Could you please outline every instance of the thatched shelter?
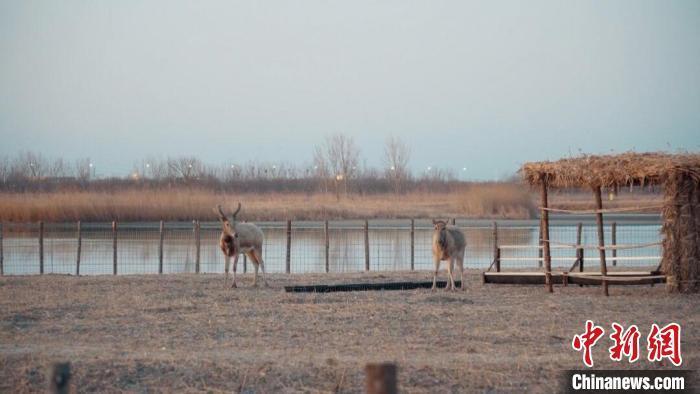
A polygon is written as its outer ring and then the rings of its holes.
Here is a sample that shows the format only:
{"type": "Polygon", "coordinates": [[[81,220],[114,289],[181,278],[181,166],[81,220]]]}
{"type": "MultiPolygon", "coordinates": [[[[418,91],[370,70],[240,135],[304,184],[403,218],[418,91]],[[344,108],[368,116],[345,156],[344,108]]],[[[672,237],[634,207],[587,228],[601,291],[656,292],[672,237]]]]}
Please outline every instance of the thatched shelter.
{"type": "MultiPolygon", "coordinates": [[[[548,188],[588,188],[592,190],[596,201],[596,213],[598,224],[602,274],[606,276],[605,255],[602,230],[602,216],[603,212],[628,211],[638,208],[602,210],[601,187],[616,190],[620,187],[654,185],[662,186],[665,194],[664,203],[661,210],[663,218],[662,235],[663,254],[661,266],[661,270],[666,276],[669,289],[673,291],[688,292],[700,290],[700,190],[700,154],[694,153],[673,154],[665,153],[625,153],[614,155],[589,155],[552,161],[526,163],[521,169],[522,176],[529,184],[539,187],[542,193],[542,220],[546,225],[543,232],[545,263],[549,257],[548,215],[547,192],[548,188]]],[[[603,280],[604,289],[607,295],[607,283],[603,280]]]]}

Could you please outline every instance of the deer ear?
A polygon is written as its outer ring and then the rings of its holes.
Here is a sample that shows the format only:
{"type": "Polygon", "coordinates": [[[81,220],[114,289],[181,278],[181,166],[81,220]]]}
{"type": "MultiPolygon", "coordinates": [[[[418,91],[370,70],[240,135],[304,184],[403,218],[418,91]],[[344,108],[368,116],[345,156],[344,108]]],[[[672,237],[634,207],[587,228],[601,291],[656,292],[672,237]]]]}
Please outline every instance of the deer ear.
{"type": "Polygon", "coordinates": [[[432,221],[433,225],[437,224],[437,221],[434,219],[432,219],[432,221]]]}

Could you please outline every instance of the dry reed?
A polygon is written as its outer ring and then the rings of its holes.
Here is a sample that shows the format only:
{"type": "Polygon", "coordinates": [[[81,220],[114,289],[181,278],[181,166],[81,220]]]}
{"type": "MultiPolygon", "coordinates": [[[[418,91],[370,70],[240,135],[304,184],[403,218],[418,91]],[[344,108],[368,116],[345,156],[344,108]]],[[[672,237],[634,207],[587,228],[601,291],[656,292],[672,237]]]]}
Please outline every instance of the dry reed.
{"type": "Polygon", "coordinates": [[[333,194],[316,193],[312,194],[300,193],[228,194],[198,189],[129,190],[111,193],[90,192],[10,193],[0,193],[0,221],[27,222],[42,220],[47,221],[140,221],[165,220],[216,220],[212,208],[218,204],[233,209],[239,200],[243,205],[241,220],[309,220],[375,218],[436,218],[440,217],[521,218],[532,218],[533,212],[531,198],[527,191],[515,185],[484,184],[471,187],[465,190],[443,193],[414,192],[401,195],[392,194],[350,195],[344,196],[338,201],[333,194]]]}

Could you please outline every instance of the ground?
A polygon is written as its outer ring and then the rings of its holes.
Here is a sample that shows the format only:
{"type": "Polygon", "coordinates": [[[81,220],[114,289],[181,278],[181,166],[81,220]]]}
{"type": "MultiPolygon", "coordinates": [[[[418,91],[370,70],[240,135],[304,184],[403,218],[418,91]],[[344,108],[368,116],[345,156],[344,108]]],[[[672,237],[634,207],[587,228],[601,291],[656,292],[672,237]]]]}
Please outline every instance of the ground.
{"type": "MultiPolygon", "coordinates": [[[[477,271],[469,271],[466,292],[448,293],[425,290],[312,294],[284,293],[283,285],[398,280],[429,280],[429,272],[271,276],[270,288],[251,288],[252,274],[240,277],[239,289],[226,289],[221,275],[110,276],[94,277],[43,276],[0,278],[0,392],[45,391],[47,375],[53,362],[70,360],[74,386],[81,391],[104,391],[319,392],[362,392],[365,363],[392,360],[399,365],[399,387],[402,392],[558,392],[561,370],[582,367],[581,355],[570,348],[573,335],[581,333],[588,318],[610,331],[610,323],[637,324],[645,337],[652,322],[664,324],[674,321],[682,325],[683,368],[700,371],[700,295],[667,295],[664,286],[612,287],[607,299],[598,287],[555,287],[554,294],[547,294],[542,286],[483,285],[477,271]]],[[[641,360],[634,364],[611,362],[607,356],[608,338],[594,349],[595,368],[673,368],[641,360]]],[[[647,341],[641,339],[643,356],[647,341]]]]}

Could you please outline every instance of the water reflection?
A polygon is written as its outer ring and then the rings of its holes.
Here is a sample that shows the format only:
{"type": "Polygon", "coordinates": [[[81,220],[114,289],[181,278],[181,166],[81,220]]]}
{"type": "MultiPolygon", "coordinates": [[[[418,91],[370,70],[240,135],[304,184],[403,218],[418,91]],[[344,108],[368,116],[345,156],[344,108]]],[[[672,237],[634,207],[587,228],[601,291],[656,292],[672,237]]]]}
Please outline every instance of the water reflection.
{"type": "MultiPolygon", "coordinates": [[[[157,273],[159,266],[159,232],[157,223],[120,225],[117,238],[117,269],[119,274],[142,274],[157,273]]],[[[409,224],[371,227],[368,233],[370,270],[408,270],[411,266],[411,234],[409,224]]],[[[39,245],[37,224],[6,225],[3,230],[4,274],[39,274],[39,245]]],[[[361,225],[336,224],[328,230],[328,266],[330,272],[357,272],[365,269],[365,246],[364,231],[361,225]]],[[[291,256],[291,269],[293,273],[326,272],[326,237],[322,223],[295,223],[292,233],[291,256]]],[[[76,273],[77,233],[75,224],[46,224],[44,235],[44,273],[72,274],[76,273]]],[[[80,269],[81,274],[113,274],[113,233],[109,224],[83,224],[80,269]]],[[[168,224],[163,243],[163,273],[193,273],[196,268],[196,247],[193,227],[187,223],[168,224]]],[[[465,265],[470,268],[486,268],[491,264],[493,257],[493,236],[491,227],[463,226],[467,242],[465,265]]],[[[285,272],[287,234],[283,223],[260,224],[265,234],[263,256],[268,272],[285,272]]],[[[215,223],[201,224],[200,273],[223,273],[224,261],[218,246],[219,228],[215,223]]],[[[617,222],[617,240],[619,244],[656,242],[659,238],[659,225],[626,224],[617,222]]],[[[509,226],[506,222],[499,225],[498,239],[500,245],[537,245],[538,226],[509,226]]],[[[431,243],[432,228],[427,225],[414,228],[414,269],[432,269],[431,243]]],[[[502,257],[524,259],[502,262],[503,269],[537,267],[538,263],[534,258],[538,257],[537,249],[502,250],[502,257]]],[[[661,252],[659,247],[618,252],[620,256],[651,257],[630,262],[619,262],[619,265],[656,265],[661,252]]],[[[551,238],[559,242],[575,243],[576,227],[572,225],[551,227],[551,238]]],[[[575,252],[565,249],[553,249],[553,267],[568,267],[575,252]]],[[[594,226],[584,226],[582,243],[595,243],[597,238],[594,226]]],[[[243,271],[243,258],[241,258],[239,272],[243,271]]],[[[610,237],[608,226],[606,236],[608,244],[610,237]]]]}

